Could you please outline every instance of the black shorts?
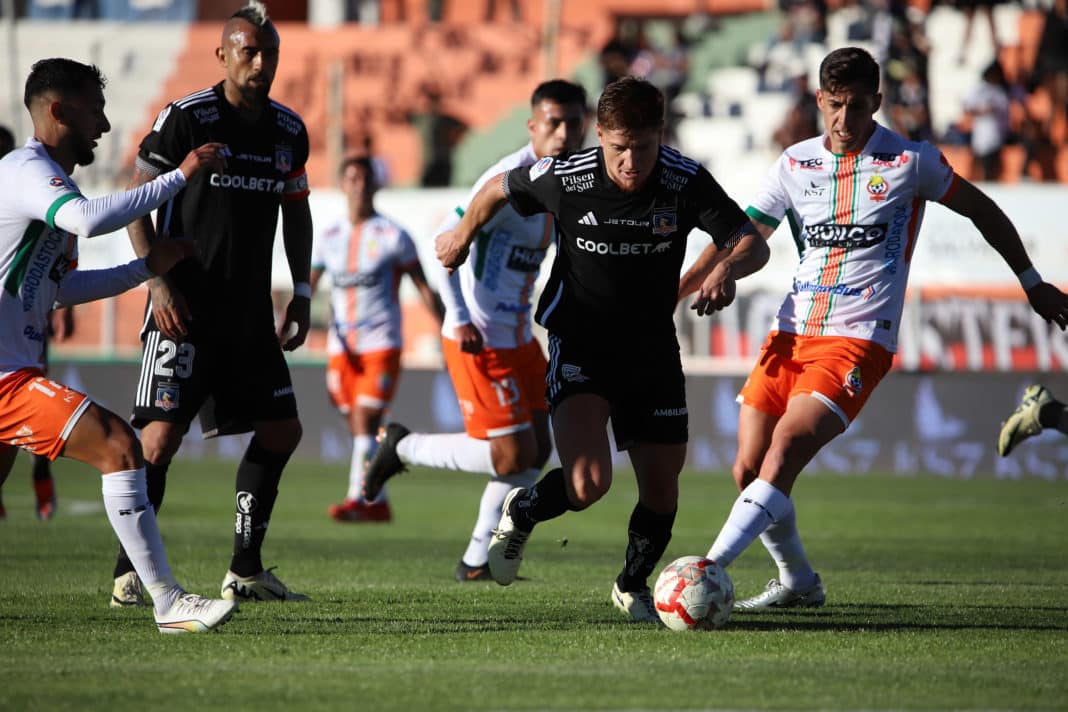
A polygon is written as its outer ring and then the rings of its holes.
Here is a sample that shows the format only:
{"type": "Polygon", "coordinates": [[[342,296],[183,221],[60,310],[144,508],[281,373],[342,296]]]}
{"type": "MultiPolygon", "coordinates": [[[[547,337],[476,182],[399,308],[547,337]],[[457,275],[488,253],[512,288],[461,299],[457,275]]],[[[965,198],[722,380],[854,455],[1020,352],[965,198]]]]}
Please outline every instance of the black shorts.
{"type": "Polygon", "coordinates": [[[297,417],[297,406],[289,370],[272,325],[251,326],[236,319],[228,326],[211,327],[195,321],[185,339],[172,341],[160,333],[150,312],[142,334],[143,350],[142,367],[135,396],[132,424],[139,429],[153,420],[188,425],[198,413],[204,437],[249,432],[256,421],[275,421],[297,417]]]}
{"type": "Polygon", "coordinates": [[[611,406],[611,420],[617,449],[626,450],[639,443],[676,444],[688,442],[688,414],[686,403],[685,382],[677,340],[673,338],[643,343],[618,338],[606,339],[566,336],[549,333],[549,366],[546,377],[548,401],[552,412],[569,396],[591,392],[608,400],[611,406]]]}

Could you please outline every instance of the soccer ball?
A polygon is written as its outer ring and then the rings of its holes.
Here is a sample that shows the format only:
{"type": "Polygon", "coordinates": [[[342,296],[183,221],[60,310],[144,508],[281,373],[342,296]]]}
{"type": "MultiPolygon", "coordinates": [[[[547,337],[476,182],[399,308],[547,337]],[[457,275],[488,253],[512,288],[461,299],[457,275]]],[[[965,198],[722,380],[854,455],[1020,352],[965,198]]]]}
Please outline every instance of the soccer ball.
{"type": "Polygon", "coordinates": [[[727,572],[714,561],[698,556],[686,556],[675,560],[662,570],[655,584],[654,595],[655,606],[664,625],[673,630],[681,631],[695,629],[708,630],[721,628],[729,619],[734,602],[733,584],[727,572]]]}

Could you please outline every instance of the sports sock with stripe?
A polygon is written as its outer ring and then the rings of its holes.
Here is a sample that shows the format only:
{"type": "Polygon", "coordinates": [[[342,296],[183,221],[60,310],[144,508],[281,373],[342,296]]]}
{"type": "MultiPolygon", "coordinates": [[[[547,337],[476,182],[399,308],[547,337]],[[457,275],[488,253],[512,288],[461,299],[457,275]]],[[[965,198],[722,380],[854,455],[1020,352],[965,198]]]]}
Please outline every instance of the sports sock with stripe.
{"type": "Polygon", "coordinates": [[[479,514],[466,550],[462,558],[463,562],[469,566],[480,566],[488,562],[488,548],[493,529],[497,526],[501,516],[503,502],[508,493],[516,487],[530,487],[536,482],[541,471],[537,469],[531,469],[517,475],[490,479],[486,485],[480,501],[479,514]]]}
{"type": "Polygon", "coordinates": [[[398,455],[403,463],[452,470],[486,474],[492,476],[496,474],[492,458],[490,441],[473,438],[464,433],[431,434],[421,433],[410,433],[398,442],[396,449],[398,455]]]}
{"type": "Polygon", "coordinates": [[[248,577],[263,571],[261,550],[278,492],[278,485],[291,453],[280,453],[263,448],[255,437],[251,441],[238,468],[235,482],[236,500],[234,547],[230,570],[239,576],[248,577]]]}
{"type": "Polygon", "coordinates": [[[779,490],[764,480],[756,479],[743,490],[736,500],[728,517],[708,553],[707,557],[726,567],[738,557],[768,526],[786,517],[794,509],[791,500],[779,490]]]}
{"type": "MultiPolygon", "coordinates": [[[[146,462],[144,470],[146,482],[148,498],[157,516],[161,508],[166,486],[166,479],[169,463],[160,465],[146,462]]],[[[121,543],[113,573],[113,578],[117,578],[135,570],[134,566],[121,543]]]]}

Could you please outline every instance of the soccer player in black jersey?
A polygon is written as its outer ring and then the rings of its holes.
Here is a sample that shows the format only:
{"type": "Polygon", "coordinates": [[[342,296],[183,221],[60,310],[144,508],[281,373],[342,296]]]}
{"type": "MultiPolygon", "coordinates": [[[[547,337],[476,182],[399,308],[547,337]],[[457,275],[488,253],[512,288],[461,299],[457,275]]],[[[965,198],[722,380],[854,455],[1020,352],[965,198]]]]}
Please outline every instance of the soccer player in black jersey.
{"type": "Polygon", "coordinates": [[[613,604],[636,621],[659,623],[647,582],[670,539],[678,498],[678,477],[686,456],[688,423],[683,374],[673,320],[687,235],[696,226],[712,234],[714,242],[700,256],[695,269],[705,274],[693,307],[703,315],[728,306],[734,298],[734,282],[764,266],[769,250],[743,212],[701,165],[661,143],[665,102],[659,90],[644,80],[626,77],[607,86],[600,98],[596,115],[599,146],[560,159],[544,158],[531,167],[515,169],[485,183],[457,228],[437,238],[437,256],[450,270],[462,263],[478,230],[507,202],[523,215],[549,211],[556,218],[558,250],[535,317],[549,332],[550,365],[546,378],[555,442],[562,464],[530,488],[509,492],[489,553],[490,574],[503,586],[515,580],[524,545],[536,523],[591,506],[609,490],[613,474],[607,423],[611,420],[617,448],[628,451],[636,475],[640,497],[629,522],[625,564],[613,587],[613,604]]]}
{"type": "MultiPolygon", "coordinates": [[[[250,2],[227,19],[216,55],[226,77],[219,83],[171,103],[160,114],[140,148],[133,182],[140,183],[163,171],[192,146],[211,140],[226,144],[227,171],[200,173],[171,203],[157,210],[157,224],[144,219],[128,227],[135,252],[141,256],[155,240],[184,236],[198,243],[202,262],[187,261],[166,277],[151,281],[148,313],[143,333],[143,365],[135,397],[133,424],[141,429],[151,499],[157,510],[162,502],[167,469],[197,412],[205,437],[253,431],[254,435],[237,470],[233,556],[222,586],[223,598],[246,600],[302,600],[262,565],[261,550],[283,469],[302,436],[292,384],[283,353],[301,346],[309,328],[312,227],[305,167],[309,138],[300,116],[268,97],[279,61],[279,37],[261,2],[250,2]],[[276,333],[271,295],[272,248],[280,209],[286,254],[295,287],[282,327],[276,333]]],[[[121,550],[115,570],[114,605],[139,603],[140,587],[121,550]]]]}

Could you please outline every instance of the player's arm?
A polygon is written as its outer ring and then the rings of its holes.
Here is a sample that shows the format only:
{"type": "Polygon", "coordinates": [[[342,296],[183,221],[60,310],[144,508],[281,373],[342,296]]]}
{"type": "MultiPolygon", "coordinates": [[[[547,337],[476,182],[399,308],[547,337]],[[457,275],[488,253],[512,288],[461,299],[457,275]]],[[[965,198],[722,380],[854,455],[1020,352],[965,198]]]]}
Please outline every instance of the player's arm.
{"type": "Polygon", "coordinates": [[[306,194],[302,197],[282,201],[283,241],[294,287],[294,294],[287,308],[285,317],[282,324],[279,328],[278,335],[283,350],[293,351],[304,343],[310,326],[311,282],[311,259],[313,239],[312,218],[308,199],[306,194]],[[292,331],[292,336],[287,335],[292,331]]]}
{"type": "Polygon", "coordinates": [[[1008,217],[992,199],[967,180],[957,176],[955,180],[955,187],[941,202],[955,212],[971,220],[983,237],[1001,256],[1020,280],[1032,308],[1048,322],[1052,321],[1063,330],[1068,326],[1068,296],[1055,286],[1043,280],[1033,266],[1016,228],[1008,217]]]}
{"type": "Polygon", "coordinates": [[[430,286],[420,263],[416,262],[405,271],[415,286],[426,309],[433,315],[440,329],[444,318],[445,308],[437,293],[430,286]]]}
{"type": "MultiPolygon", "coordinates": [[[[732,254],[731,250],[720,249],[713,242],[706,247],[680,280],[680,284],[678,300],[680,301],[697,290],[706,276],[721,262],[732,254]]],[[[756,220],[753,224],[756,231],[766,240],[770,238],[775,229],[756,220]]]]}
{"type": "Polygon", "coordinates": [[[62,342],[71,337],[75,329],[74,310],[72,306],[66,306],[53,309],[49,316],[49,338],[53,339],[57,342],[62,342]]]}
{"type": "Polygon", "coordinates": [[[310,274],[309,281],[311,293],[314,294],[325,271],[320,267],[312,267],[310,274]]]}
{"type": "Polygon", "coordinates": [[[222,144],[210,143],[199,147],[190,152],[176,169],[157,175],[127,191],[90,199],[75,193],[60,206],[55,208],[51,224],[83,237],[109,233],[122,228],[138,217],[145,215],[173,197],[184,188],[187,180],[204,167],[213,167],[221,171],[226,164],[222,156],[222,144]]]}
{"type": "Polygon", "coordinates": [[[501,210],[508,201],[508,195],[506,191],[507,171],[487,181],[475,195],[456,228],[439,234],[435,240],[436,257],[450,273],[462,264],[467,258],[471,244],[480,230],[501,210]]]}
{"type": "Polygon", "coordinates": [[[181,260],[196,255],[195,243],[183,240],[164,240],[153,246],[147,256],[116,267],[94,270],[74,270],[66,274],[60,282],[55,303],[61,307],[88,302],[120,294],[154,276],[163,275],[181,260]]]}

